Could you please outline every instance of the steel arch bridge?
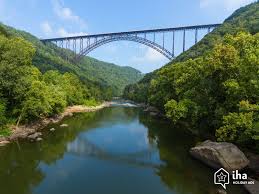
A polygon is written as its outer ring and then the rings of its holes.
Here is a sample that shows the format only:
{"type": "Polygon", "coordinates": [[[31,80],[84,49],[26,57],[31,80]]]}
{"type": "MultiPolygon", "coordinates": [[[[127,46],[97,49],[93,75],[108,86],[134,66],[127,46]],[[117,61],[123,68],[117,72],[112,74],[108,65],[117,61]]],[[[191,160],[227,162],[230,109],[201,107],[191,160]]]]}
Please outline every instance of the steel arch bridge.
{"type": "Polygon", "coordinates": [[[208,34],[212,30],[221,24],[209,24],[207,25],[202,25],[190,26],[171,28],[155,29],[123,32],[111,33],[98,34],[81,36],[68,37],[45,39],[40,40],[46,44],[53,43],[57,46],[63,49],[67,49],[72,50],[75,54],[73,62],[78,62],[83,57],[88,54],[95,49],[105,44],[116,41],[131,41],[139,43],[147,46],[157,51],[163,55],[171,61],[176,55],[175,51],[176,49],[176,38],[175,33],[178,32],[182,33],[182,38],[180,38],[182,42],[182,52],[186,51],[186,31],[194,31],[193,41],[193,45],[198,42],[198,32],[201,30],[205,31],[204,35],[208,34]],[[165,37],[168,36],[172,43],[169,47],[165,45],[165,37]],[[160,41],[158,40],[160,36],[160,41]]]}

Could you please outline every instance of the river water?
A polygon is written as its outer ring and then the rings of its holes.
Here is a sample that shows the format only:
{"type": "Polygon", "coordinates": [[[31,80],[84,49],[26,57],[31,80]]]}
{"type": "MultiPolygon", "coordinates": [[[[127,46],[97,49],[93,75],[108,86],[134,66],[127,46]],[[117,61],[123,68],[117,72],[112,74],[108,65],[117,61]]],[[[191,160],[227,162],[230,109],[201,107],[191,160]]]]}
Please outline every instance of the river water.
{"type": "MultiPolygon", "coordinates": [[[[56,127],[56,132],[45,131],[43,136],[44,141],[36,143],[22,142],[13,143],[5,147],[0,148],[0,194],[7,194],[214,194],[217,188],[213,183],[213,170],[190,157],[188,151],[199,139],[195,138],[183,128],[175,127],[164,121],[153,118],[139,108],[115,106],[95,112],[78,114],[62,121],[70,126],[66,128],[59,128],[60,124],[48,126],[48,128],[56,127]]],[[[241,194],[245,193],[241,187],[228,186],[228,194],[241,194]]]]}

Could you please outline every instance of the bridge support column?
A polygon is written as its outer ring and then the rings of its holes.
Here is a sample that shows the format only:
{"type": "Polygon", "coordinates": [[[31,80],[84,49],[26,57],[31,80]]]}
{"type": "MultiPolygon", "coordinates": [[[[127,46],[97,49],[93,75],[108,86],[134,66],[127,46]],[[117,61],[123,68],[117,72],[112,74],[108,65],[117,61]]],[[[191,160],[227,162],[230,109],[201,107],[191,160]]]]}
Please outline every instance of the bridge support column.
{"type": "Polygon", "coordinates": [[[173,31],[173,39],[172,52],[172,56],[175,57],[175,31],[173,31]]]}
{"type": "Polygon", "coordinates": [[[84,44],[82,37],[80,40],[80,49],[79,54],[83,49],[83,42],[84,44]]]}
{"type": "Polygon", "coordinates": [[[76,39],[73,39],[73,50],[75,54],[77,54],[76,45],[76,39]]]}
{"type": "Polygon", "coordinates": [[[198,29],[196,27],[195,32],[195,45],[198,41],[198,29]]]}
{"type": "Polygon", "coordinates": [[[163,31],[163,50],[165,47],[164,46],[165,34],[163,31]]]}
{"type": "Polygon", "coordinates": [[[186,31],[184,29],[183,34],[183,53],[185,50],[185,41],[186,31]]]}

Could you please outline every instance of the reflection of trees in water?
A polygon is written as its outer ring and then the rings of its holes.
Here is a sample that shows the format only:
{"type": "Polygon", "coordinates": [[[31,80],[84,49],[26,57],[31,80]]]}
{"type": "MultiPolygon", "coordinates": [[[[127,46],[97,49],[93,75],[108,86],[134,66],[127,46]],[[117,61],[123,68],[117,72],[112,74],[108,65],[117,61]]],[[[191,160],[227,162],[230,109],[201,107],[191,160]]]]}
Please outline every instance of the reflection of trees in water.
{"type": "Polygon", "coordinates": [[[159,167],[157,173],[161,178],[162,181],[171,189],[175,191],[180,194],[208,194],[211,187],[213,191],[213,186],[212,171],[193,159],[189,155],[189,148],[193,145],[195,140],[192,135],[188,134],[181,126],[174,126],[170,124],[166,121],[161,120],[157,120],[143,113],[144,114],[140,114],[140,122],[145,125],[148,129],[148,136],[151,141],[157,141],[157,146],[159,150],[160,159],[165,163],[159,167]]]}
{"type": "Polygon", "coordinates": [[[67,145],[68,149],[67,149],[69,153],[82,156],[88,156],[97,158],[100,160],[105,160],[127,164],[138,166],[147,167],[158,168],[161,163],[152,159],[157,152],[157,149],[153,148],[150,148],[143,150],[131,153],[120,153],[118,154],[109,152],[98,146],[90,141],[85,137],[78,137],[77,140],[67,145]]]}
{"type": "Polygon", "coordinates": [[[50,164],[62,158],[67,148],[67,143],[74,141],[80,132],[84,130],[83,126],[87,123],[95,122],[95,117],[93,112],[88,114],[84,114],[73,118],[69,118],[64,121],[70,125],[70,127],[65,129],[58,129],[58,127],[54,125],[58,130],[47,137],[46,136],[44,141],[40,143],[32,143],[24,142],[19,144],[19,146],[15,143],[3,148],[0,148],[0,193],[7,194],[27,194],[32,193],[32,189],[43,181],[44,177],[44,173],[40,170],[39,166],[40,162],[44,162],[50,164]]]}
{"type": "Polygon", "coordinates": [[[31,193],[31,189],[35,186],[39,184],[44,178],[44,174],[40,170],[38,167],[40,161],[35,158],[34,155],[29,153],[30,152],[25,153],[21,151],[18,151],[16,146],[11,146],[7,149],[2,149],[1,147],[0,153],[1,157],[0,162],[0,193],[7,194],[27,194],[31,193]]]}
{"type": "Polygon", "coordinates": [[[101,111],[76,115],[72,118],[68,118],[62,123],[66,123],[70,126],[68,128],[58,129],[57,125],[53,125],[57,130],[49,135],[43,142],[34,144],[28,143],[20,143],[20,151],[16,143],[4,148],[0,148],[0,194],[28,194],[32,193],[32,189],[41,183],[45,177],[44,172],[40,169],[39,164],[43,162],[51,164],[62,158],[67,151],[73,151],[77,154],[82,154],[93,155],[100,159],[109,160],[126,163],[132,165],[145,166],[157,169],[157,173],[165,184],[172,190],[176,191],[177,194],[183,194],[188,193],[197,194],[210,193],[209,188],[213,188],[211,179],[212,173],[210,169],[206,169],[204,165],[190,158],[188,152],[189,148],[194,144],[194,140],[192,136],[185,133],[184,129],[174,127],[163,121],[156,120],[146,115],[139,113],[139,109],[129,108],[123,108],[118,107],[114,108],[108,108],[101,111]],[[157,160],[152,161],[152,157],[157,154],[157,150],[145,150],[131,154],[119,155],[109,153],[84,140],[72,149],[67,146],[69,143],[74,142],[81,132],[89,130],[115,122],[129,123],[136,120],[138,116],[141,124],[148,128],[148,136],[150,144],[158,147],[159,151],[159,156],[163,163],[157,163],[157,160]]]}
{"type": "Polygon", "coordinates": [[[58,124],[49,126],[49,128],[54,127],[57,129],[54,133],[46,132],[47,133],[51,133],[48,137],[44,137],[44,141],[40,143],[31,143],[25,142],[20,144],[19,146],[15,143],[3,148],[0,148],[0,193],[7,194],[27,194],[32,193],[32,189],[43,181],[44,177],[44,173],[40,170],[39,166],[40,162],[44,162],[47,164],[51,164],[62,158],[67,150],[67,144],[75,140],[80,132],[98,127],[104,124],[108,124],[111,122],[118,122],[118,119],[124,122],[131,122],[136,116],[131,108],[126,108],[126,109],[118,107],[119,108],[106,108],[100,111],[80,114],[76,114],[74,117],[65,119],[62,123],[67,123],[70,127],[63,129],[59,129],[58,124]]]}
{"type": "MultiPolygon", "coordinates": [[[[164,165],[160,165],[157,169],[157,173],[161,178],[161,179],[170,189],[174,191],[178,194],[215,194],[216,187],[213,183],[213,175],[214,171],[208,167],[196,160],[190,157],[189,153],[189,149],[194,145],[196,141],[195,137],[191,134],[189,134],[185,128],[179,125],[178,126],[174,126],[166,121],[155,119],[142,112],[139,117],[140,122],[148,128],[148,134],[150,141],[156,141],[159,152],[160,160],[164,161],[164,165]]],[[[236,187],[234,191],[231,187],[228,193],[238,194],[245,193],[243,189],[236,187]]]]}

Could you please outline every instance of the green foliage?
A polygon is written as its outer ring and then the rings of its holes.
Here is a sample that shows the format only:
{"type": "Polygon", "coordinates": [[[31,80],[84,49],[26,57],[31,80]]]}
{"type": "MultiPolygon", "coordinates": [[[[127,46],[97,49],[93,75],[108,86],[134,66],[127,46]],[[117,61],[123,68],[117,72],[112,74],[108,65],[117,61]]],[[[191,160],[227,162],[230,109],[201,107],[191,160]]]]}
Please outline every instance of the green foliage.
{"type": "Polygon", "coordinates": [[[66,94],[68,105],[81,104],[83,104],[84,100],[85,97],[89,99],[90,95],[87,90],[80,82],[80,80],[74,75],[70,73],[66,73],[62,76],[64,81],[62,87],[66,94]]]}
{"type": "Polygon", "coordinates": [[[168,96],[174,97],[164,105],[167,116],[174,122],[182,120],[197,121],[202,121],[206,120],[208,124],[211,128],[217,128],[216,135],[219,141],[225,141],[242,142],[254,139],[256,135],[253,122],[258,119],[258,115],[259,89],[259,40],[256,35],[253,36],[246,33],[240,33],[236,36],[227,35],[224,39],[223,42],[215,46],[212,52],[202,57],[192,60],[192,59],[169,66],[159,71],[158,76],[154,81],[158,83],[154,90],[160,90],[162,83],[173,90],[167,90],[170,95],[159,95],[159,92],[151,94],[150,98],[160,98],[166,100],[168,96]]]}
{"type": "Polygon", "coordinates": [[[146,79],[146,77],[136,84],[125,87],[131,89],[124,92],[126,98],[130,97],[131,100],[140,99],[153,105],[164,111],[168,117],[175,123],[183,121],[195,127],[206,127],[210,132],[214,133],[219,141],[227,141],[250,144],[259,146],[259,58],[259,2],[255,2],[238,10],[231,16],[220,26],[207,35],[197,44],[187,51],[183,53],[174,60],[149,76],[152,79],[146,79]],[[141,91],[147,91],[143,99],[139,98],[141,91]],[[139,85],[146,86],[138,91],[139,85]]]}
{"type": "Polygon", "coordinates": [[[30,119],[32,119],[44,117],[48,116],[48,115],[51,111],[49,91],[49,89],[45,82],[39,81],[33,81],[29,90],[26,94],[26,96],[22,104],[21,114],[23,119],[25,118],[29,120],[30,119]]]}
{"type": "Polygon", "coordinates": [[[199,110],[197,104],[192,101],[189,99],[184,99],[178,102],[172,99],[165,104],[165,108],[166,116],[172,120],[174,122],[172,123],[177,123],[178,121],[182,119],[191,118],[194,123],[197,121],[198,114],[199,110]]]}
{"type": "Polygon", "coordinates": [[[6,114],[6,110],[5,103],[1,101],[0,102],[0,129],[2,125],[3,126],[6,124],[7,120],[5,114],[6,114]]]}
{"type": "Polygon", "coordinates": [[[165,105],[166,116],[169,118],[171,118],[171,120],[175,123],[181,119],[181,118],[185,118],[187,117],[188,109],[185,103],[181,101],[178,104],[178,102],[174,100],[169,100],[171,101],[168,101],[165,105]]]}
{"type": "MultiPolygon", "coordinates": [[[[30,122],[45,117],[51,116],[62,112],[66,106],[78,104],[89,104],[93,106],[97,104],[95,97],[100,96],[100,89],[92,86],[87,87],[87,85],[78,78],[75,74],[66,72],[67,73],[62,74],[57,71],[48,71],[43,74],[33,64],[33,59],[35,52],[34,47],[28,42],[21,38],[13,36],[7,37],[0,34],[0,106],[0,134],[4,135],[8,135],[10,131],[7,127],[8,122],[14,118],[16,118],[17,126],[21,122],[30,122]],[[94,92],[96,96],[92,95],[94,92]]],[[[111,90],[106,89],[105,94],[107,98],[111,97],[111,90]]]]}
{"type": "MultiPolygon", "coordinates": [[[[130,91],[128,91],[128,86],[124,92],[124,97],[129,99],[149,103],[163,110],[164,104],[171,98],[176,98],[174,89],[169,82],[165,80],[173,79],[170,71],[166,71],[167,66],[173,71],[172,66],[177,65],[178,62],[184,62],[190,59],[194,59],[205,56],[208,53],[212,51],[215,46],[223,41],[223,37],[228,34],[234,35],[241,31],[249,32],[254,35],[259,32],[259,2],[255,2],[245,7],[241,8],[235,12],[220,26],[207,35],[200,41],[195,45],[187,51],[181,54],[175,59],[160,69],[160,71],[155,71],[147,75],[140,81],[136,84],[130,86],[130,91]],[[160,81],[157,75],[162,73],[160,73],[164,68],[167,73],[169,75],[163,74],[166,77],[161,80],[160,81]],[[151,81],[153,79],[158,80],[157,82],[151,81]],[[143,96],[141,97],[143,91],[145,91],[143,96]],[[141,86],[141,90],[139,90],[139,85],[141,86]],[[157,95],[151,95],[157,92],[157,95]]],[[[214,83],[206,83],[211,85],[214,83]]]]}
{"type": "Polygon", "coordinates": [[[147,99],[149,95],[148,86],[148,84],[151,80],[153,76],[153,75],[151,72],[150,74],[146,74],[142,80],[136,84],[130,84],[126,86],[123,93],[123,97],[128,99],[133,100],[137,102],[143,102],[147,103],[147,99]]]}
{"type": "Polygon", "coordinates": [[[17,30],[13,28],[0,24],[0,34],[2,28],[4,32],[16,37],[21,37],[28,41],[36,48],[36,52],[33,58],[33,64],[43,73],[44,73],[50,70],[54,70],[58,71],[63,74],[67,72],[73,73],[78,76],[81,81],[88,87],[89,91],[93,97],[100,99],[111,99],[112,96],[121,96],[124,88],[127,84],[131,84],[136,82],[140,80],[143,76],[139,71],[133,68],[129,67],[123,67],[97,60],[93,58],[89,57],[84,57],[78,64],[74,64],[71,62],[74,56],[74,54],[69,50],[59,48],[53,44],[43,44],[40,40],[28,33],[23,31],[17,30]],[[67,58],[69,60],[64,60],[67,58]]]}
{"type": "Polygon", "coordinates": [[[82,60],[78,65],[80,69],[80,73],[78,70],[78,76],[83,77],[99,83],[100,83],[102,89],[104,89],[108,87],[110,87],[110,91],[112,92],[112,96],[121,96],[126,85],[135,83],[140,80],[143,76],[139,71],[133,68],[129,67],[125,67],[117,66],[113,64],[100,61],[89,57],[86,57],[82,59],[82,60]]]}
{"type": "Polygon", "coordinates": [[[9,128],[5,126],[1,127],[0,128],[0,138],[1,136],[4,137],[8,137],[11,133],[11,132],[10,128],[9,128]]]}
{"type": "Polygon", "coordinates": [[[31,44],[20,38],[13,37],[9,38],[0,35],[0,88],[1,96],[6,102],[6,110],[8,110],[10,114],[13,114],[21,104],[25,97],[26,93],[29,89],[32,81],[39,76],[40,72],[36,68],[32,66],[32,58],[35,51],[31,44]]]}
{"type": "Polygon", "coordinates": [[[216,130],[216,136],[219,142],[220,141],[224,141],[239,142],[252,137],[254,135],[253,126],[253,114],[254,113],[251,112],[247,113],[230,113],[228,114],[229,115],[223,116],[223,126],[216,130]]]}
{"type": "Polygon", "coordinates": [[[45,117],[51,116],[62,112],[66,106],[81,104],[92,106],[96,106],[103,100],[109,100],[115,95],[121,95],[123,89],[127,84],[134,83],[143,77],[139,71],[129,67],[120,67],[113,64],[107,63],[88,57],[86,57],[77,65],[70,63],[74,55],[71,51],[59,48],[53,44],[44,44],[38,39],[28,33],[0,24],[0,135],[7,135],[11,132],[7,127],[8,123],[16,121],[18,126],[20,122],[26,123],[45,117]],[[63,59],[68,57],[68,61],[63,59]]]}
{"type": "Polygon", "coordinates": [[[95,99],[91,98],[92,99],[84,100],[84,101],[83,105],[87,106],[92,107],[100,105],[100,102],[96,101],[95,99]]]}
{"type": "Polygon", "coordinates": [[[259,117],[259,38],[258,34],[252,35],[248,33],[241,32],[234,36],[230,35],[226,35],[220,44],[219,42],[211,51],[200,57],[168,65],[157,72],[154,78],[150,82],[148,99],[151,103],[160,108],[164,103],[164,109],[167,116],[172,122],[176,123],[182,121],[187,122],[191,125],[198,127],[205,122],[207,127],[212,129],[219,141],[228,141],[240,143],[258,143],[259,131],[258,125],[259,117]]]}

